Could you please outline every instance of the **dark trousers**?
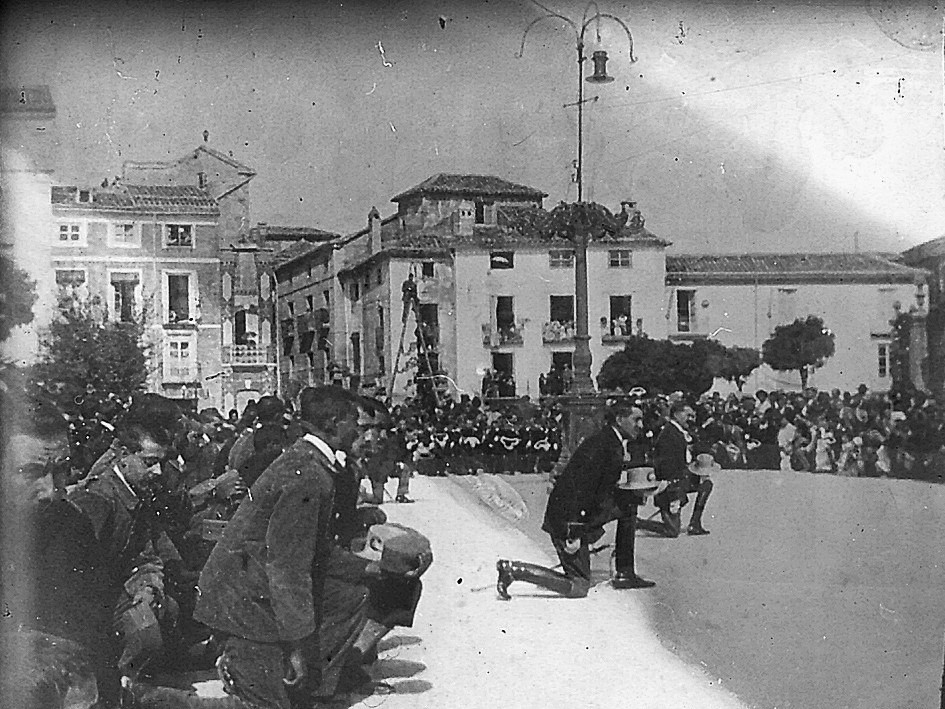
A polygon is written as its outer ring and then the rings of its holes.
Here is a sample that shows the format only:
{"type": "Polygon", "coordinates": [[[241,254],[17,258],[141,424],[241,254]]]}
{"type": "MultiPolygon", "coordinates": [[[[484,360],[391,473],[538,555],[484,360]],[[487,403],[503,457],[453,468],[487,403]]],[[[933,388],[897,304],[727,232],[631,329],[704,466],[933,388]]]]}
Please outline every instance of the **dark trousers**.
{"type": "Polygon", "coordinates": [[[643,498],[631,491],[618,490],[615,496],[615,501],[618,512],[614,552],[615,571],[619,574],[635,575],[635,540],[638,505],[643,503],[643,498]]]}

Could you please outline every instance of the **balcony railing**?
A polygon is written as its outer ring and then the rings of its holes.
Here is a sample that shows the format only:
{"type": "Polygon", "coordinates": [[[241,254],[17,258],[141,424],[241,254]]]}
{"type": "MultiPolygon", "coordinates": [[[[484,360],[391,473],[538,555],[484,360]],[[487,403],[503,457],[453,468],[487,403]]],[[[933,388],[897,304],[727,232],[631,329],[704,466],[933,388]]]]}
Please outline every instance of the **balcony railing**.
{"type": "Polygon", "coordinates": [[[543,344],[553,343],[570,342],[574,340],[576,334],[575,323],[571,321],[562,322],[555,320],[543,324],[542,333],[543,344]]]}
{"type": "Polygon", "coordinates": [[[494,327],[489,323],[482,323],[482,338],[483,346],[493,348],[507,346],[521,346],[524,342],[523,327],[520,325],[514,325],[498,327],[494,327]]]}
{"type": "Polygon", "coordinates": [[[262,365],[275,364],[274,359],[271,354],[270,348],[245,345],[233,345],[223,350],[223,358],[224,364],[237,365],[262,365]]]}

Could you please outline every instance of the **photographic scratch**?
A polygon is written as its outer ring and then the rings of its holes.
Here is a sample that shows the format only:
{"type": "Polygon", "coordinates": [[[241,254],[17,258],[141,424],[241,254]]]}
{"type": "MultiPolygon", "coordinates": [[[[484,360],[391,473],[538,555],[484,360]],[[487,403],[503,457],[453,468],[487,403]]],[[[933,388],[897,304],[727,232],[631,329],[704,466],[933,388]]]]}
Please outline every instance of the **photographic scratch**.
{"type": "Polygon", "coordinates": [[[530,138],[534,133],[534,132],[526,136],[520,140],[512,144],[512,147],[517,147],[522,144],[530,138]]]}
{"type": "Polygon", "coordinates": [[[393,63],[388,61],[386,58],[385,51],[382,43],[379,39],[376,46],[382,58],[383,64],[386,67],[392,67],[393,63]]]}
{"type": "Polygon", "coordinates": [[[373,84],[372,88],[368,93],[367,91],[366,95],[369,95],[373,94],[377,87],[377,83],[375,82],[373,82],[373,84]]]}
{"type": "Polygon", "coordinates": [[[389,121],[389,126],[393,133],[396,133],[396,128],[393,123],[389,121]]]}

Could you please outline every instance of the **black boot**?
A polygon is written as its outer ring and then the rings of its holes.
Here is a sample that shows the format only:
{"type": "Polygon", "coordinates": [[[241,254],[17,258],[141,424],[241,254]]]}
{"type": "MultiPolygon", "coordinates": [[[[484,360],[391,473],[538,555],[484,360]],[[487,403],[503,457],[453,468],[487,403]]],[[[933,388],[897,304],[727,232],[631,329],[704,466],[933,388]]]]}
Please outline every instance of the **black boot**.
{"type": "Polygon", "coordinates": [[[524,581],[568,597],[585,597],[589,589],[589,583],[582,579],[574,579],[556,571],[532,563],[503,560],[499,560],[497,564],[498,578],[496,587],[500,598],[509,601],[511,597],[508,592],[508,586],[514,581],[524,581]]]}
{"type": "Polygon", "coordinates": [[[708,499],[713,487],[711,480],[705,479],[700,483],[687,531],[689,535],[706,535],[710,532],[702,527],[702,516],[708,499]]]}

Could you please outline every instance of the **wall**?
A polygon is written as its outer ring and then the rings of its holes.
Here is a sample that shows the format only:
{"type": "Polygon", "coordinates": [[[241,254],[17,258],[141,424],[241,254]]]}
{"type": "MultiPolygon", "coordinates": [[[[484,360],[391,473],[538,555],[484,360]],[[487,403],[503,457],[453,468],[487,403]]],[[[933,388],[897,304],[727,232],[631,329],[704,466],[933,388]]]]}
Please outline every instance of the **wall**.
{"type": "MultiPolygon", "coordinates": [[[[759,349],[777,325],[792,322],[795,318],[816,315],[822,317],[826,327],[835,334],[835,355],[809,377],[809,385],[853,391],[861,382],[873,389],[887,389],[891,382],[889,375],[881,378],[878,371],[878,345],[890,343],[890,320],[895,316],[894,303],[898,301],[905,310],[915,304],[916,286],[909,284],[838,284],[755,285],[749,284],[684,287],[695,291],[696,332],[703,335],[713,334],[721,344],[753,347],[759,349]]],[[[748,380],[747,389],[796,389],[801,386],[798,373],[776,372],[764,365],[748,380]]],[[[675,287],[667,287],[667,301],[670,305],[669,336],[676,338],[675,287]]]]}
{"type": "MultiPolygon", "coordinates": [[[[502,346],[494,351],[513,353],[517,395],[539,396],[538,377],[549,370],[554,351],[574,351],[573,342],[544,343],[542,336],[543,325],[550,320],[550,295],[574,295],[574,268],[550,268],[548,249],[516,249],[513,269],[493,270],[489,269],[489,251],[464,251],[456,253],[456,323],[457,381],[462,389],[476,393],[480,391],[483,372],[492,365],[490,348],[483,345],[481,325],[491,321],[492,296],[509,295],[514,297],[515,319],[524,324],[524,343],[519,346],[502,346]]],[[[599,322],[601,316],[609,315],[609,295],[632,295],[633,318],[642,318],[646,330],[654,337],[663,337],[665,333],[664,302],[665,265],[661,248],[635,248],[629,244],[619,247],[632,249],[633,266],[626,269],[608,268],[608,245],[589,248],[588,261],[589,298],[588,302],[590,343],[593,379],[606,358],[621,346],[603,344],[599,322]]]]}

